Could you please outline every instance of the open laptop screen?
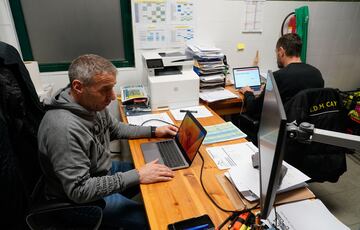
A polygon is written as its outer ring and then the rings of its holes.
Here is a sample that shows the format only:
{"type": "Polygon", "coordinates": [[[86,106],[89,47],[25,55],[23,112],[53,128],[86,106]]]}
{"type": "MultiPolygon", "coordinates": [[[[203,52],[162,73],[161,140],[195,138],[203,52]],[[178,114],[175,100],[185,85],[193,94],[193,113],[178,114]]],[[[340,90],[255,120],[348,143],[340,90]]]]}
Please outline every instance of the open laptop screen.
{"type": "Polygon", "coordinates": [[[233,68],[233,73],[235,88],[238,89],[246,86],[255,87],[260,87],[261,83],[260,76],[259,68],[257,67],[245,67],[241,68],[233,68]]]}
{"type": "Polygon", "coordinates": [[[192,162],[197,152],[200,147],[202,142],[206,135],[206,131],[202,126],[190,112],[187,112],[186,116],[184,118],[176,136],[175,139],[182,152],[186,152],[185,157],[187,156],[189,158],[186,160],[192,162]]]}

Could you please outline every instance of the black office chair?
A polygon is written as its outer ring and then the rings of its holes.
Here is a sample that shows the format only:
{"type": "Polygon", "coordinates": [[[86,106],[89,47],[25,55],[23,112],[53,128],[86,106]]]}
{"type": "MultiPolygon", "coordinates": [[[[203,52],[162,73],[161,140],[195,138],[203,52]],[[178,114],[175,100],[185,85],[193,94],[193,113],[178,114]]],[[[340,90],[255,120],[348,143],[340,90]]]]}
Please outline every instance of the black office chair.
{"type": "Polygon", "coordinates": [[[259,122],[258,118],[255,118],[250,115],[252,114],[249,114],[245,112],[246,113],[242,113],[236,117],[237,121],[237,127],[239,127],[241,131],[243,131],[247,136],[247,140],[252,142],[253,144],[257,146],[258,142],[257,139],[257,135],[259,128],[259,122]]]}
{"type": "Polygon", "coordinates": [[[35,187],[30,199],[29,210],[26,217],[26,222],[29,227],[34,230],[39,229],[97,229],[100,227],[102,218],[102,209],[104,208],[105,204],[103,200],[91,203],[83,204],[75,204],[67,200],[44,200],[43,188],[44,184],[43,176],[41,177],[35,187]]]}
{"type": "MultiPolygon", "coordinates": [[[[341,99],[338,90],[329,88],[321,88],[317,89],[307,89],[300,92],[284,105],[288,122],[296,121],[296,123],[307,122],[314,124],[316,128],[339,132],[345,132],[346,122],[346,114],[343,108],[341,99]]],[[[310,144],[302,144],[295,140],[288,139],[284,159],[291,164],[309,176],[313,182],[322,182],[326,181],[333,182],[337,182],[340,176],[347,170],[345,153],[347,153],[348,149],[331,145],[328,145],[314,142],[310,144]]]]}
{"type": "Polygon", "coordinates": [[[244,96],[244,102],[243,100],[244,105],[243,107],[246,111],[240,114],[235,116],[233,120],[235,125],[240,128],[243,132],[247,134],[247,139],[257,146],[258,143],[257,136],[259,128],[259,121],[261,116],[261,112],[264,98],[264,93],[261,93],[259,96],[255,97],[253,93],[246,92],[244,96]]]}
{"type": "Polygon", "coordinates": [[[0,162],[0,202],[2,207],[2,211],[0,227],[7,229],[86,229],[96,229],[100,226],[102,218],[102,209],[106,203],[102,200],[96,203],[80,205],[73,203],[69,200],[63,201],[56,200],[48,201],[44,199],[42,174],[38,158],[37,137],[37,133],[40,122],[44,114],[43,106],[40,103],[36,92],[28,72],[21,59],[19,54],[15,48],[0,41],[0,162]],[[71,218],[69,221],[68,216],[63,213],[71,213],[71,218]],[[78,221],[85,217],[87,221],[78,221]]]}

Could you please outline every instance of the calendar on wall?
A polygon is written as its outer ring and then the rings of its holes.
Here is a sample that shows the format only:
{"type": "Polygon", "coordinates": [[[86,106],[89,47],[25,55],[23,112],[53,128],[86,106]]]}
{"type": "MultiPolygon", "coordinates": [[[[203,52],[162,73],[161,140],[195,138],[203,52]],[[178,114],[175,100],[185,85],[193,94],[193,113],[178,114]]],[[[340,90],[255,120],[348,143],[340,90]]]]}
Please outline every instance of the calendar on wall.
{"type": "Polygon", "coordinates": [[[160,48],[183,47],[187,44],[185,43],[194,39],[194,32],[195,28],[194,23],[194,0],[134,0],[132,6],[135,25],[135,37],[138,44],[139,48],[144,49],[160,48]]]}

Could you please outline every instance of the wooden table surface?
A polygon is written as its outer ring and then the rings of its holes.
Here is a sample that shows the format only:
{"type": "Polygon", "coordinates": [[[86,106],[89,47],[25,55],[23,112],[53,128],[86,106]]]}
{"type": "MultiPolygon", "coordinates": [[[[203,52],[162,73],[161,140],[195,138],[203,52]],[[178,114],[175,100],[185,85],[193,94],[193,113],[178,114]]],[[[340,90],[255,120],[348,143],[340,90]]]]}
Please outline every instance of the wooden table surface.
{"type": "MultiPolygon", "coordinates": [[[[206,214],[208,214],[217,227],[229,214],[218,209],[209,199],[202,188],[200,181],[200,172],[202,161],[198,153],[190,168],[175,171],[175,176],[171,181],[144,185],[140,186],[150,226],[153,230],[167,229],[167,225],[178,221],[206,214]]],[[[226,209],[234,210],[234,208],[221,186],[216,179],[216,175],[225,172],[218,169],[207,153],[204,145],[201,145],[200,152],[205,159],[205,164],[203,172],[203,182],[206,189],[212,198],[222,207],[226,209]]],[[[136,169],[144,165],[144,161],[141,149],[139,144],[158,139],[147,139],[143,139],[129,140],[130,149],[136,169]]],[[[197,119],[204,126],[218,124],[224,122],[214,111],[212,117],[202,118],[197,119]]],[[[206,147],[212,146],[245,142],[245,138],[236,140],[207,145],[206,147]]],[[[127,121],[120,104],[120,111],[123,121],[127,121]]],[[[168,111],[168,115],[174,120],[171,114],[168,111]]],[[[181,125],[178,121],[174,124],[181,125]]]]}

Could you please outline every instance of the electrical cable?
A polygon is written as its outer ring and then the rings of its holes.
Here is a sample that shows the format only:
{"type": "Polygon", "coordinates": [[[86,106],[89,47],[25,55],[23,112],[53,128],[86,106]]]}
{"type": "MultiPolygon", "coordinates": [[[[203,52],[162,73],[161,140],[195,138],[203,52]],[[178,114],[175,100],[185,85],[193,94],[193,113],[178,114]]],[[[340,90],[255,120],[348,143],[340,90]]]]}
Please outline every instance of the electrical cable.
{"type": "Polygon", "coordinates": [[[175,127],[179,128],[179,127],[173,124],[166,121],[159,119],[157,119],[153,118],[155,119],[150,119],[143,122],[143,124],[142,122],[140,126],[142,126],[146,123],[150,121],[159,121],[165,123],[169,125],[171,125],[175,127]]]}
{"type": "Polygon", "coordinates": [[[259,203],[258,203],[253,207],[249,209],[248,210],[246,206],[244,207],[246,208],[240,211],[238,210],[230,210],[223,208],[218,204],[214,201],[205,188],[202,177],[204,165],[205,161],[201,153],[198,151],[200,157],[202,161],[202,163],[200,173],[200,182],[203,189],[205,193],[212,203],[219,209],[225,212],[230,212],[234,213],[235,212],[239,214],[248,212],[254,209],[258,208],[259,203]]]}

